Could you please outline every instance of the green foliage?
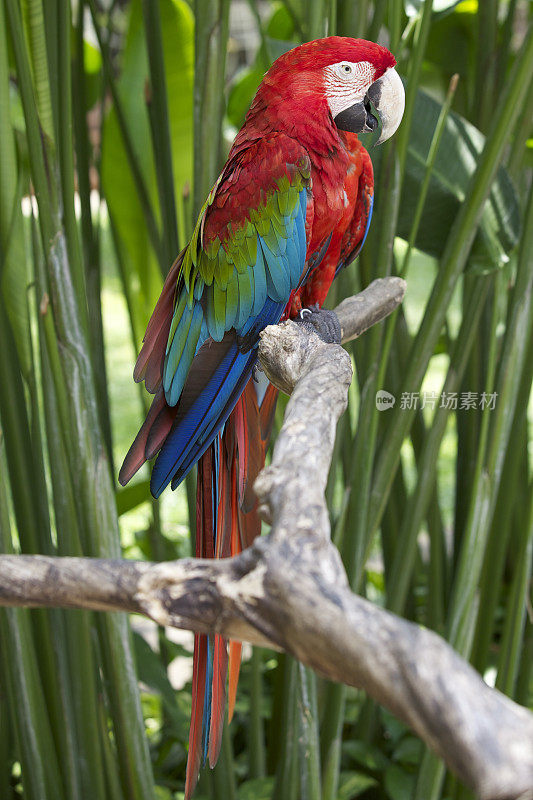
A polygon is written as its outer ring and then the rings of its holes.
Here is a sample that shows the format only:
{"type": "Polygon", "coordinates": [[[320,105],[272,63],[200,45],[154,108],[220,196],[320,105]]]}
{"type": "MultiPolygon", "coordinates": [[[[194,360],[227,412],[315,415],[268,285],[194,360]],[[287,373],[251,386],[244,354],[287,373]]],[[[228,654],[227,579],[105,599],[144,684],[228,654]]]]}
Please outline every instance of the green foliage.
{"type": "MultiPolygon", "coordinates": [[[[144,220],[144,211],[138,195],[115,108],[111,108],[106,118],[102,133],[102,185],[125,267],[123,275],[133,310],[142,309],[141,318],[134,320],[137,336],[144,329],[160,290],[160,274],[165,274],[169,266],[168,259],[158,264],[158,252],[154,252],[144,220]]],[[[192,112],[193,80],[193,19],[189,8],[183,0],[166,0],[160,3],[162,37],[169,112],[171,152],[176,195],[181,200],[186,182],[190,183],[193,139],[192,112]]],[[[156,168],[146,96],[148,76],[148,60],[140,0],[131,4],[117,89],[136,161],[146,186],[156,216],[160,215],[156,186],[156,168]]],[[[182,212],[180,240],[184,242],[185,234],[182,212]]]]}
{"type": "MultiPolygon", "coordinates": [[[[414,243],[417,248],[436,258],[440,258],[444,252],[449,232],[460,206],[465,200],[471,179],[486,140],[473,125],[452,112],[447,119],[431,174],[431,179],[417,236],[414,243]]],[[[480,228],[480,242],[476,246],[475,258],[499,267],[509,259],[507,255],[516,246],[520,231],[520,213],[516,192],[506,170],[502,167],[492,185],[488,201],[483,210],[480,228]]],[[[418,188],[421,184],[433,133],[437,123],[441,105],[421,90],[417,95],[414,111],[415,123],[409,140],[398,222],[397,235],[408,241],[418,194],[418,188]]]]}
{"type": "MultiPolygon", "coordinates": [[[[132,0],[128,3],[56,0],[0,0],[0,474],[0,551],[119,556],[164,560],[189,553],[188,534],[194,527],[194,487],[164,498],[161,505],[150,500],[147,470],[130,486],[117,492],[112,454],[121,460],[148,402],[131,382],[129,367],[171,261],[193,232],[195,219],[224,161],[227,133],[239,127],[262,76],[276,57],[300,41],[332,33],[392,40],[409,100],[405,119],[394,140],[372,153],[376,176],[376,202],[370,235],[359,260],[341,275],[332,291],[331,304],[388,272],[406,275],[409,286],[403,310],[350,346],[356,370],[348,412],[341,418],[327,493],[333,532],[354,588],[416,623],[433,627],[503,691],[526,705],[533,704],[533,627],[526,613],[533,549],[531,389],[533,375],[532,176],[533,60],[532,5],[519,0],[407,1],[291,0],[249,7],[258,36],[257,52],[233,75],[226,69],[226,53],[235,49],[229,18],[230,0],[132,0]],[[402,395],[424,392],[497,393],[495,408],[402,408],[402,395]],[[383,387],[397,397],[394,410],[378,412],[374,394],[383,387]]],[[[153,648],[120,617],[77,612],[6,610],[0,612],[0,797],[117,799],[182,798],[191,696],[189,650],[159,632],[153,648]],[[185,667],[177,693],[171,685],[168,668],[177,659],[185,667]]],[[[464,791],[406,727],[354,689],[329,685],[287,657],[258,649],[243,664],[235,718],[225,737],[218,767],[201,775],[197,798],[367,800],[460,798],[464,791]]]]}

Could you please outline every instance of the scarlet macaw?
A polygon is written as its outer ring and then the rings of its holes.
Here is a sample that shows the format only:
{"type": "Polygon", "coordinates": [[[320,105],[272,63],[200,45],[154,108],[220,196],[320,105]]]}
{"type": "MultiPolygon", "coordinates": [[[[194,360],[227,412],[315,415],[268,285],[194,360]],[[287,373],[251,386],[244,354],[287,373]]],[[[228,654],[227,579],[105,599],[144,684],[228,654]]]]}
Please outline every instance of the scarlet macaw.
{"type": "MultiPolygon", "coordinates": [[[[260,330],[311,305],[321,306],[336,273],[357,255],[366,235],[372,213],[373,175],[371,160],[356,134],[382,126],[378,142],[388,139],[398,127],[404,111],[404,91],[390,51],[366,40],[331,37],[301,45],[278,58],[264,77],[232,147],[225,166],[202,209],[191,240],[172,267],[151,318],[133,376],[155,395],[150,411],[124,461],[118,480],[124,485],[146,460],[158,455],[152,472],[151,491],[156,498],[170,482],[174,490],[198,462],[196,554],[205,557],[229,557],[248,545],[261,530],[251,486],[263,464],[277,392],[272,386],[262,391],[253,377],[260,330]]],[[[228,660],[226,641],[220,636],[196,635],[193,664],[193,701],[185,797],[189,798],[195,786],[202,755],[214,767],[220,750],[228,660]]],[[[240,644],[229,643],[229,714],[231,718],[240,661],[240,644]]]]}

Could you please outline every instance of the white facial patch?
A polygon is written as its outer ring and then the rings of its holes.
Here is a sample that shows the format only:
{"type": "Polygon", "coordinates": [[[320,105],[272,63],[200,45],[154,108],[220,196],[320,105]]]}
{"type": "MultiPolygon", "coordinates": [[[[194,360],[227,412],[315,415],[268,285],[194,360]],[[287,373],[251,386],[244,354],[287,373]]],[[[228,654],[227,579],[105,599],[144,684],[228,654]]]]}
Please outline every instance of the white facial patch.
{"type": "Polygon", "coordinates": [[[342,61],[324,68],[324,84],[329,107],[333,117],[362,100],[367,90],[374,80],[375,68],[369,61],[355,62],[342,61]]]}

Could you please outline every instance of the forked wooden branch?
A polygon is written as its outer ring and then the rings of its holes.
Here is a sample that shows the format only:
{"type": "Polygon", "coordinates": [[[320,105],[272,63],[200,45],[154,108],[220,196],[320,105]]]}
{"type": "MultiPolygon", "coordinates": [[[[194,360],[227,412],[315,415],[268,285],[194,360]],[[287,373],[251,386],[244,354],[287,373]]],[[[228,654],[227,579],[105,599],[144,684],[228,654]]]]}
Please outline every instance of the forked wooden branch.
{"type": "MultiPolygon", "coordinates": [[[[162,624],[203,632],[212,632],[287,651],[326,677],[363,689],[413,728],[483,800],[533,800],[533,715],[491,687],[437,635],[377,607],[351,592],[338,552],[331,543],[324,491],[333,449],[336,422],[346,406],[352,373],[350,357],[340,346],[322,343],[318,336],[290,322],[263,332],[259,358],[266,372],[276,384],[293,391],[270,466],[261,473],[255,485],[262,515],[272,524],[272,533],[235,558],[219,561],[185,560],[156,564],[138,562],[32,556],[0,556],[0,604],[73,607],[139,612],[162,624]]],[[[344,340],[352,339],[391,311],[401,302],[405,286],[398,278],[376,281],[365,292],[342,303],[337,310],[344,340]]]]}

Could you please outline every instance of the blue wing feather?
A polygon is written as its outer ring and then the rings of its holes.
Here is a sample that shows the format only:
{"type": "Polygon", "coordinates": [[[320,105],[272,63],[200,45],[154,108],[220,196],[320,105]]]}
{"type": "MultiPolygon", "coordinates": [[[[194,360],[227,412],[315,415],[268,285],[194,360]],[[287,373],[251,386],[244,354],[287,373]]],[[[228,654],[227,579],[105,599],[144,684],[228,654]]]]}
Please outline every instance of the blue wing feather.
{"type": "Polygon", "coordinates": [[[170,350],[167,356],[164,369],[163,384],[168,405],[175,406],[181,394],[190,367],[194,358],[201,333],[203,318],[202,310],[199,304],[195,303],[192,310],[186,309],[177,327],[170,350]],[[188,323],[181,328],[183,319],[187,319],[188,323]],[[178,352],[181,347],[181,353],[178,352]]]}
{"type": "Polygon", "coordinates": [[[158,497],[171,480],[174,488],[183,480],[189,470],[208,447],[226,420],[250,376],[257,359],[258,332],[270,324],[277,324],[286,304],[267,300],[261,314],[248,319],[240,332],[241,338],[229,332],[222,344],[207,340],[197,354],[191,368],[189,379],[185,385],[175,422],[160,452],[153,469],[151,481],[151,489],[154,496],[158,497]],[[210,361],[207,366],[202,365],[208,357],[217,364],[214,368],[210,361]]]}
{"type": "Polygon", "coordinates": [[[255,264],[253,268],[254,292],[254,302],[252,310],[252,314],[255,315],[259,314],[267,296],[267,290],[266,267],[262,247],[260,247],[258,240],[257,249],[257,254],[255,264]]]}
{"type": "Polygon", "coordinates": [[[160,451],[152,473],[151,490],[156,498],[170,482],[175,489],[211,443],[230,414],[256,363],[259,332],[267,325],[278,323],[292,293],[297,287],[304,272],[307,244],[305,230],[308,194],[304,187],[291,213],[279,217],[269,231],[268,244],[258,233],[255,263],[248,274],[238,274],[234,267],[223,289],[215,280],[209,285],[202,284],[201,294],[195,285],[192,307],[184,310],[181,301],[174,309],[181,309],[182,319],[172,323],[174,334],[167,353],[164,370],[164,385],[167,402],[177,408],[174,423],[160,451]],[[280,232],[283,225],[285,230],[285,238],[280,232]],[[183,319],[188,314],[190,322],[183,319]]]}

